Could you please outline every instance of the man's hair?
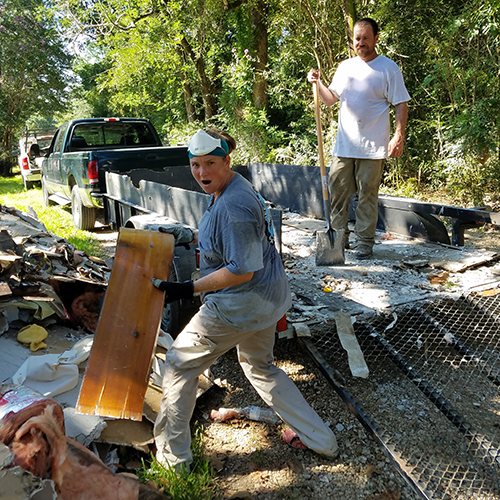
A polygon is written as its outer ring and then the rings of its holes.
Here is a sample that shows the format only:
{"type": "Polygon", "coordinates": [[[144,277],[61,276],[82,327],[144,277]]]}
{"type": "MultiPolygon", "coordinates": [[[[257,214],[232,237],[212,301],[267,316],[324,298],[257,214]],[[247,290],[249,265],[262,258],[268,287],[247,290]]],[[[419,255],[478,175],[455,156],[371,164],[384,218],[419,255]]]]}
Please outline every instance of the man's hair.
{"type": "Polygon", "coordinates": [[[371,27],[373,31],[375,37],[378,35],[379,29],[378,25],[376,21],[370,18],[364,18],[357,20],[354,25],[354,27],[358,25],[372,26],[371,27]]]}

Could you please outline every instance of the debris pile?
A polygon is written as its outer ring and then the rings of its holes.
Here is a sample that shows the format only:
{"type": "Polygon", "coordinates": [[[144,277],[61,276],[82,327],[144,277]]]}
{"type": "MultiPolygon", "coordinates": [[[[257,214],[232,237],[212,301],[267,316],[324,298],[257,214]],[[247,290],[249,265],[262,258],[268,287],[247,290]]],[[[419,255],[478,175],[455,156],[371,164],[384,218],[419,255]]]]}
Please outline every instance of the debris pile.
{"type": "Polygon", "coordinates": [[[10,467],[18,466],[36,476],[43,479],[51,479],[54,483],[59,500],[86,500],[123,498],[128,500],[165,498],[161,494],[152,490],[127,474],[115,474],[93,453],[79,443],[65,436],[64,414],[60,405],[52,399],[45,399],[34,392],[20,386],[8,385],[0,393],[1,421],[3,425],[0,429],[0,441],[7,446],[12,454],[10,467]]]}
{"type": "Polygon", "coordinates": [[[111,270],[109,263],[96,257],[88,256],[63,239],[54,236],[36,219],[15,209],[0,205],[0,300],[2,304],[0,318],[0,334],[7,331],[11,322],[20,320],[28,324],[35,322],[43,327],[55,321],[84,329],[92,334],[95,330],[111,270]]]}

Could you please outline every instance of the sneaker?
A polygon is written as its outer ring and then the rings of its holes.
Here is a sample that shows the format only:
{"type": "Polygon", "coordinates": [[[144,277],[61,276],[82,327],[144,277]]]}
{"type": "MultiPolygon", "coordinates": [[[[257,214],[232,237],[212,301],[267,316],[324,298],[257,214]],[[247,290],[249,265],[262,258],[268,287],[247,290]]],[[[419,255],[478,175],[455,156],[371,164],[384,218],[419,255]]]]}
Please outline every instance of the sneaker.
{"type": "Polygon", "coordinates": [[[366,259],[370,258],[373,254],[372,247],[369,246],[364,244],[359,244],[356,248],[355,253],[355,257],[358,259],[366,259]]]}

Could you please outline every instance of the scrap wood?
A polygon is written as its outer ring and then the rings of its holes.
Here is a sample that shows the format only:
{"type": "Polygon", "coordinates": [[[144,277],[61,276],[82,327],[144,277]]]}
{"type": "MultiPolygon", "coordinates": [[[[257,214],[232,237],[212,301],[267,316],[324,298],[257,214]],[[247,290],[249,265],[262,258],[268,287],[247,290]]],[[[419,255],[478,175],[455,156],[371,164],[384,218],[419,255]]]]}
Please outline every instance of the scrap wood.
{"type": "Polygon", "coordinates": [[[348,362],[352,375],[356,377],[367,378],[369,374],[369,370],[358,342],[353,328],[351,316],[347,313],[336,311],[334,315],[336,326],[338,336],[344,349],[348,355],[348,362]]]}
{"type": "Polygon", "coordinates": [[[16,242],[12,238],[8,231],[3,228],[0,232],[0,252],[10,252],[15,254],[22,257],[22,252],[20,248],[16,242]]]}
{"type": "Polygon", "coordinates": [[[17,209],[12,207],[7,207],[3,205],[0,205],[0,211],[2,211],[14,215],[19,218],[24,222],[43,232],[47,232],[47,230],[43,224],[35,217],[29,214],[24,213],[17,209]]]}
{"type": "Polygon", "coordinates": [[[478,294],[484,297],[492,297],[497,295],[500,293],[500,289],[498,288],[495,288],[491,289],[484,290],[481,292],[478,294]]]}
{"type": "Polygon", "coordinates": [[[164,303],[164,295],[151,284],[151,277],[167,280],[172,265],[174,249],[174,239],[170,234],[151,231],[122,228],[119,236],[115,261],[96,332],[94,343],[76,407],[77,411],[86,414],[141,420],[148,381],[150,365],[158,335],[164,303]]]}
{"type": "Polygon", "coordinates": [[[12,291],[8,284],[4,282],[0,282],[0,298],[3,298],[8,297],[12,295],[12,291]]]}
{"type": "Polygon", "coordinates": [[[432,273],[427,276],[427,278],[430,282],[433,285],[437,285],[445,283],[448,279],[450,274],[448,270],[440,273],[432,273]]]}
{"type": "Polygon", "coordinates": [[[18,273],[21,269],[22,257],[9,252],[0,252],[0,274],[4,274],[4,273],[8,276],[14,273],[18,273]]]}
{"type": "Polygon", "coordinates": [[[111,420],[107,420],[107,424],[99,436],[96,441],[110,444],[114,444],[122,446],[130,446],[149,455],[150,450],[148,445],[154,443],[153,430],[153,423],[146,419],[142,421],[137,421],[122,419],[115,419],[111,420]]]}
{"type": "Polygon", "coordinates": [[[382,235],[381,239],[384,240],[390,240],[397,239],[397,236],[388,231],[387,231],[382,235]]]}

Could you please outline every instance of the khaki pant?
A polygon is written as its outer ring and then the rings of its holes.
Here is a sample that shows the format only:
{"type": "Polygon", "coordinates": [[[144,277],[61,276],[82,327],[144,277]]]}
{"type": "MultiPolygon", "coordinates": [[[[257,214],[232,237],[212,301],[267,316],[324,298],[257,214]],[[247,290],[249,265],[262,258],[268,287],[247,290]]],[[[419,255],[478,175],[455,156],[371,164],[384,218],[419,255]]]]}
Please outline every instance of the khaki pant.
{"type": "Polygon", "coordinates": [[[359,159],[334,157],[330,166],[329,183],[329,190],[331,206],[330,220],[332,228],[336,230],[345,229],[347,239],[349,233],[347,228],[350,199],[353,194],[358,192],[358,204],[356,210],[355,234],[357,242],[373,247],[378,215],[378,192],[382,176],[385,160],[359,159]]]}
{"type": "Polygon", "coordinates": [[[154,434],[157,447],[157,459],[176,467],[183,463],[189,465],[193,459],[190,449],[191,438],[189,424],[195,406],[198,377],[219,357],[233,347],[237,346],[238,360],[246,376],[263,400],[295,431],[306,446],[318,453],[332,456],[337,453],[338,447],[334,434],[309,405],[295,385],[284,372],[273,364],[273,349],[275,338],[275,325],[260,331],[241,332],[225,325],[207,307],[203,306],[177,338],[167,353],[160,412],[155,423],[154,434]]]}

